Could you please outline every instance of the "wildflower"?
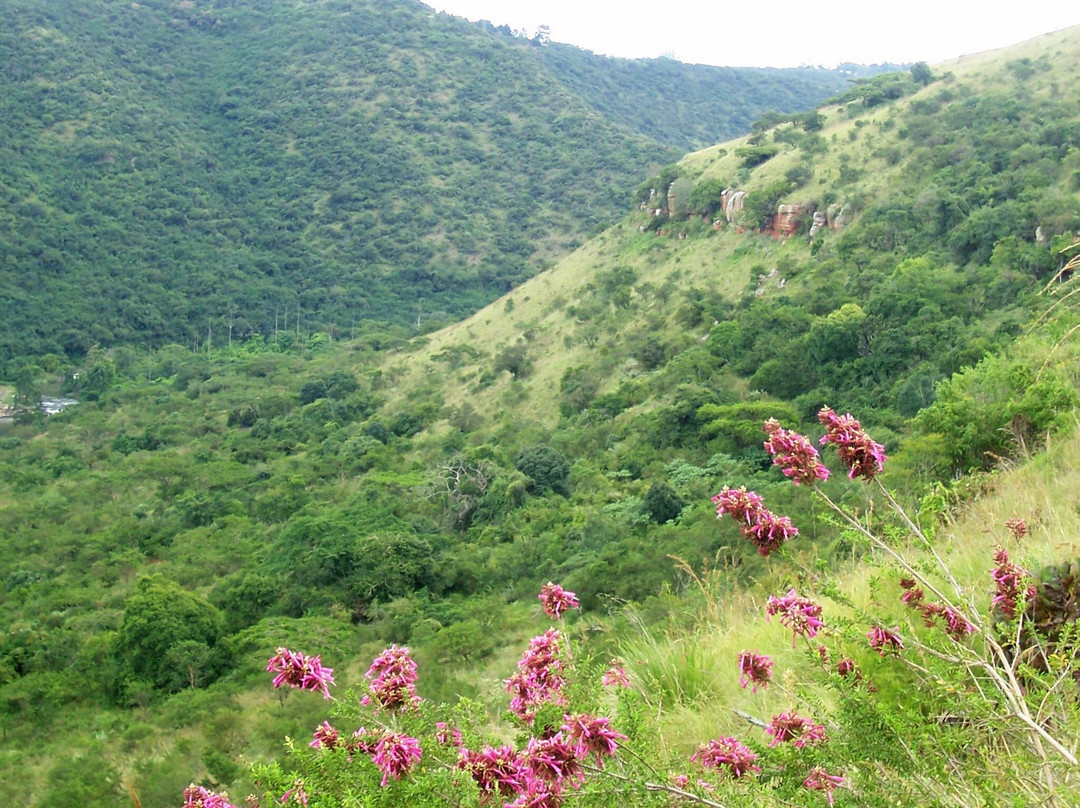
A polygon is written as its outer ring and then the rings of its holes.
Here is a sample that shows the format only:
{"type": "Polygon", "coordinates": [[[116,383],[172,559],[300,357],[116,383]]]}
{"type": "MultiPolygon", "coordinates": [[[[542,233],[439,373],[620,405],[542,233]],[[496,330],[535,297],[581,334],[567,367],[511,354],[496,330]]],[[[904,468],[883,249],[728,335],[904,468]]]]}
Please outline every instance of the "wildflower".
{"type": "Polygon", "coordinates": [[[454,746],[460,748],[463,744],[461,731],[454,727],[450,726],[445,722],[436,722],[436,731],[435,736],[438,743],[444,746],[454,746]]]}
{"type": "Polygon", "coordinates": [[[334,749],[340,745],[340,732],[329,724],[326,720],[313,732],[313,739],[308,746],[315,748],[334,749]]]}
{"type": "Polygon", "coordinates": [[[793,630],[793,648],[798,636],[813,638],[825,624],[820,620],[821,606],[806,598],[797,595],[796,590],[792,588],[781,599],[770,595],[766,608],[767,616],[779,615],[780,622],[793,630]]]}
{"type": "Polygon", "coordinates": [[[684,789],[689,785],[689,777],[685,774],[672,775],[672,782],[677,788],[684,789]]]}
{"type": "Polygon", "coordinates": [[[418,740],[400,733],[390,732],[383,736],[378,742],[372,755],[372,762],[384,773],[380,785],[385,787],[389,778],[399,779],[416,763],[421,759],[422,751],[418,740]]]}
{"type": "Polygon", "coordinates": [[[1009,519],[1004,523],[1005,527],[1011,531],[1015,539],[1018,541],[1024,537],[1028,532],[1028,527],[1025,520],[1013,517],[1009,519]]]}
{"type": "Polygon", "coordinates": [[[506,690],[513,695],[509,707],[521,720],[531,724],[535,715],[535,708],[545,702],[563,703],[561,692],[566,680],[562,676],[564,668],[560,655],[561,649],[561,636],[558,630],[550,629],[544,634],[533,638],[518,664],[518,672],[505,681],[506,690]]]}
{"type": "Polygon", "coordinates": [[[562,808],[562,791],[559,785],[534,776],[529,776],[515,801],[506,804],[503,808],[562,808]]]}
{"type": "Polygon", "coordinates": [[[900,579],[899,586],[906,591],[901,597],[901,601],[906,605],[913,608],[918,608],[924,598],[924,594],[923,590],[917,587],[915,580],[908,578],[900,579]]]}
{"type": "Polygon", "coordinates": [[[951,608],[935,603],[927,603],[918,607],[924,618],[924,623],[928,628],[933,626],[937,618],[943,618],[945,625],[944,630],[954,641],[960,641],[967,635],[973,633],[975,629],[960,613],[951,608]]]}
{"type": "Polygon", "coordinates": [[[747,747],[732,737],[726,736],[711,740],[704,744],[700,745],[690,759],[708,769],[725,770],[736,778],[749,774],[760,773],[761,769],[753,763],[759,757],[747,747]]]}
{"type": "Polygon", "coordinates": [[[853,659],[845,657],[837,661],[836,666],[837,674],[845,678],[854,675],[857,679],[861,677],[856,664],[853,659]]]}
{"type": "Polygon", "coordinates": [[[830,806],[834,805],[834,800],[833,791],[844,783],[842,775],[830,775],[823,767],[814,767],[803,783],[803,786],[809,790],[819,790],[825,792],[830,806]]]}
{"type": "Polygon", "coordinates": [[[882,471],[886,458],[883,446],[870,439],[856,419],[849,413],[839,417],[831,408],[825,407],[819,412],[818,419],[827,431],[820,441],[821,445],[832,443],[836,445],[839,457],[849,470],[849,478],[854,479],[860,477],[868,482],[882,471]]]}
{"type": "Polygon", "coordinates": [[[798,535],[798,530],[792,524],[788,517],[777,516],[764,507],[761,496],[744,488],[732,489],[726,487],[711,499],[716,506],[718,518],[728,513],[739,524],[742,534],[756,544],[760,555],[765,556],[780,548],[784,542],[798,535]]]}
{"type": "Polygon", "coordinates": [[[346,743],[346,747],[351,753],[359,752],[363,752],[370,755],[374,753],[378,743],[383,736],[380,732],[371,730],[361,727],[353,733],[351,739],[346,743]]]}
{"type": "Polygon", "coordinates": [[[549,582],[542,587],[538,597],[542,604],[544,612],[553,619],[561,619],[562,613],[572,608],[576,609],[580,607],[575,593],[564,590],[560,585],[549,582]]]}
{"type": "MultiPolygon", "coordinates": [[[[990,571],[995,585],[995,594],[992,600],[991,609],[1002,618],[1007,620],[1015,618],[1018,604],[1021,594],[1022,582],[1030,575],[1027,571],[1011,562],[1004,548],[999,548],[993,557],[997,566],[990,571]]],[[[1030,584],[1025,589],[1024,596],[1029,599],[1035,595],[1034,585],[1030,584]]]]}
{"type": "Polygon", "coordinates": [[[811,719],[799,716],[794,711],[790,713],[784,713],[774,716],[765,732],[773,736],[770,747],[790,741],[795,748],[803,748],[810,744],[827,741],[824,725],[814,723],[811,719]]]}
{"type": "Polygon", "coordinates": [[[504,798],[525,790],[528,771],[517,753],[508,744],[497,748],[489,746],[478,752],[474,752],[463,747],[456,767],[469,773],[480,789],[480,804],[485,805],[493,794],[504,798]]]}
{"type": "Polygon", "coordinates": [[[613,660],[611,665],[602,675],[601,680],[601,684],[606,687],[611,687],[616,686],[630,688],[630,683],[629,678],[624,668],[619,664],[617,660],[613,660]]]}
{"type": "Polygon", "coordinates": [[[370,696],[366,695],[361,699],[361,703],[366,705],[375,701],[380,706],[390,710],[411,709],[423,701],[416,693],[417,667],[406,647],[398,648],[396,644],[385,650],[373,662],[365,675],[371,682],[369,686],[370,696]]]}
{"type": "Polygon", "coordinates": [[[183,808],[235,808],[232,804],[227,801],[227,795],[213,793],[200,786],[192,784],[183,791],[184,804],[183,808]]]}
{"type": "Polygon", "coordinates": [[[294,788],[286,790],[280,799],[280,803],[284,805],[288,802],[292,802],[305,807],[308,805],[308,796],[304,788],[302,780],[298,778],[294,782],[294,788]]]}
{"type": "Polygon", "coordinates": [[[533,775],[561,789],[564,784],[577,788],[584,782],[585,774],[577,755],[577,747],[560,731],[547,738],[531,738],[521,756],[522,761],[533,775]]]}
{"type": "Polygon", "coordinates": [[[596,753],[597,765],[603,767],[602,757],[614,755],[617,750],[617,741],[626,740],[626,736],[611,729],[609,719],[582,714],[578,715],[566,714],[564,718],[564,723],[561,728],[576,744],[576,753],[579,758],[586,758],[589,754],[596,753]]]}
{"type": "Polygon", "coordinates": [[[740,673],[740,685],[744,688],[752,684],[752,693],[756,693],[759,687],[768,685],[772,675],[773,662],[768,656],[760,655],[755,652],[744,650],[738,654],[738,665],[740,673]]]}
{"type": "Polygon", "coordinates": [[[327,687],[334,683],[332,669],[323,667],[319,656],[309,657],[302,653],[294,652],[279,646],[275,655],[269,659],[266,671],[279,674],[273,680],[273,688],[279,688],[284,684],[304,690],[321,690],[326,698],[331,698],[327,687]]]}
{"type": "Polygon", "coordinates": [[[773,457],[773,464],[780,467],[784,475],[792,479],[795,484],[811,486],[818,480],[823,482],[828,479],[830,472],[819,460],[819,453],[805,436],[783,429],[777,420],[771,418],[766,420],[763,428],[770,438],[764,442],[764,447],[773,457]]]}
{"type": "Polygon", "coordinates": [[[897,652],[904,649],[904,645],[896,627],[890,630],[879,626],[876,626],[867,633],[871,648],[875,650],[880,656],[886,656],[886,652],[890,650],[897,652]]]}

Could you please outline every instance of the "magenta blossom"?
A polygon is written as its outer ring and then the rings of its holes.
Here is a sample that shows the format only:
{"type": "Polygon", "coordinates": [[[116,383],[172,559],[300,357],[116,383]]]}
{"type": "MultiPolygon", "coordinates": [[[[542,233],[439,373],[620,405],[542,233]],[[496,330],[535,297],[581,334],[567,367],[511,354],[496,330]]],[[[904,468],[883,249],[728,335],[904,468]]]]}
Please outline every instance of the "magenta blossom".
{"type": "Polygon", "coordinates": [[[822,610],[821,606],[806,598],[799,596],[793,587],[782,597],[770,596],[766,608],[767,617],[778,615],[781,623],[793,631],[793,648],[798,636],[809,638],[815,637],[824,625],[820,618],[822,610]]]}
{"type": "Polygon", "coordinates": [[[323,667],[319,656],[309,657],[302,653],[294,652],[280,646],[276,653],[268,662],[266,670],[278,674],[273,681],[274,689],[286,685],[304,690],[321,691],[325,698],[330,698],[328,686],[334,683],[332,669],[323,667]]]}
{"type": "Polygon", "coordinates": [[[522,720],[531,725],[537,707],[548,702],[559,704],[564,702],[561,691],[566,682],[563,676],[564,666],[561,657],[561,635],[557,629],[550,629],[544,634],[533,638],[518,664],[518,672],[505,681],[506,690],[513,695],[508,708],[522,720]]]}
{"type": "Polygon", "coordinates": [[[738,489],[725,488],[711,499],[716,506],[718,519],[726,514],[731,516],[739,525],[743,535],[748,538],[757,546],[759,555],[766,556],[778,549],[788,540],[798,535],[798,531],[787,517],[776,515],[764,507],[762,499],[759,495],[742,487],[738,489]]]}
{"type": "Polygon", "coordinates": [[[888,651],[898,652],[904,649],[904,645],[896,626],[892,629],[886,629],[880,626],[875,626],[866,635],[869,641],[871,648],[875,650],[879,655],[885,657],[888,651]]]}
{"type": "Polygon", "coordinates": [[[1004,548],[999,548],[994,556],[996,566],[991,572],[995,587],[995,594],[992,600],[991,609],[997,615],[1006,620],[1015,618],[1022,589],[1024,598],[1031,600],[1035,593],[1035,586],[1029,582],[1025,587],[1023,582],[1029,578],[1028,572],[1010,561],[1004,548]]]}
{"type": "Polygon", "coordinates": [[[1014,538],[1018,541],[1028,534],[1028,526],[1025,520],[1015,517],[1005,521],[1004,525],[1013,534],[1014,538]]]}
{"type": "Polygon", "coordinates": [[[453,746],[459,748],[463,746],[462,734],[458,728],[449,725],[445,722],[440,721],[435,723],[436,731],[435,735],[437,743],[443,746],[453,746]]]}
{"type": "Polygon", "coordinates": [[[835,445],[841,460],[849,470],[849,477],[853,479],[860,477],[868,482],[883,470],[886,457],[883,446],[870,439],[856,419],[849,413],[839,417],[831,408],[825,407],[818,414],[819,423],[826,427],[826,433],[820,440],[821,445],[831,443],[835,445]]]}
{"type": "Polygon", "coordinates": [[[516,751],[507,744],[497,748],[489,746],[478,752],[474,752],[466,748],[461,748],[457,767],[469,773],[480,789],[480,803],[485,806],[493,795],[504,798],[523,791],[529,776],[528,770],[516,751]]]}
{"type": "Polygon", "coordinates": [[[361,703],[366,705],[375,702],[378,706],[392,711],[413,709],[423,700],[416,694],[417,666],[411,657],[409,649],[405,647],[399,648],[396,644],[387,649],[373,661],[365,676],[370,680],[369,693],[361,699],[361,703]]]}
{"type": "Polygon", "coordinates": [[[544,612],[553,619],[561,619],[562,614],[569,609],[581,608],[575,593],[564,590],[560,585],[549,582],[542,587],[538,597],[542,604],[544,612]]]}
{"type": "Polygon", "coordinates": [[[535,777],[554,785],[559,789],[567,785],[577,789],[584,783],[585,773],[578,755],[578,746],[560,731],[547,738],[531,738],[520,757],[528,769],[535,777]]]}
{"type": "Polygon", "coordinates": [[[770,418],[764,422],[764,430],[770,437],[764,443],[764,447],[773,457],[773,464],[780,467],[784,475],[792,479],[795,484],[811,486],[819,480],[823,482],[828,479],[830,472],[820,461],[818,451],[805,436],[783,429],[777,420],[770,418]]]}
{"type": "Polygon", "coordinates": [[[834,805],[834,800],[833,791],[842,785],[844,778],[840,775],[830,775],[823,767],[814,767],[803,783],[803,786],[809,790],[817,790],[825,792],[830,806],[834,805]]]}
{"type": "Polygon", "coordinates": [[[765,729],[766,733],[773,736],[770,747],[786,742],[791,742],[794,747],[803,748],[808,745],[823,742],[827,740],[824,726],[817,724],[809,718],[802,717],[793,711],[774,716],[769,726],[765,729]]]}
{"type": "Polygon", "coordinates": [[[378,742],[372,755],[372,761],[383,773],[381,786],[386,787],[389,778],[399,779],[406,773],[421,759],[422,751],[418,740],[400,733],[386,733],[378,742]]]}
{"type": "Polygon", "coordinates": [[[744,650],[738,654],[738,666],[740,673],[740,684],[744,689],[752,684],[752,693],[756,693],[759,687],[767,686],[772,676],[773,661],[767,656],[744,650]]]}
{"type": "Polygon", "coordinates": [[[725,771],[735,778],[760,773],[761,769],[753,763],[759,757],[747,747],[732,737],[719,737],[699,746],[690,759],[708,769],[725,771]]]}
{"type": "Polygon", "coordinates": [[[285,791],[279,802],[283,805],[290,802],[294,804],[302,806],[305,808],[308,804],[308,798],[302,780],[296,779],[294,782],[294,787],[285,791]]]}
{"type": "Polygon", "coordinates": [[[183,793],[184,803],[183,808],[235,808],[232,804],[228,802],[226,794],[216,794],[192,783],[183,793]]]}
{"type": "Polygon", "coordinates": [[[617,750],[619,740],[627,740],[626,736],[611,729],[609,719],[582,714],[576,715],[567,714],[563,716],[564,723],[561,728],[576,745],[576,754],[581,758],[586,758],[591,754],[595,753],[598,767],[603,768],[603,757],[614,755],[617,750]]]}
{"type": "Polygon", "coordinates": [[[363,727],[359,727],[352,735],[350,739],[346,744],[346,748],[353,753],[358,752],[362,752],[369,755],[374,754],[376,748],[383,735],[381,731],[375,730],[369,730],[363,727]]]}
{"type": "Polygon", "coordinates": [[[336,748],[340,745],[340,732],[332,726],[326,720],[313,732],[313,739],[308,745],[313,748],[321,748],[329,750],[336,748]]]}
{"type": "Polygon", "coordinates": [[[602,674],[601,681],[602,686],[609,687],[623,687],[628,688],[631,686],[629,678],[624,668],[615,660],[613,660],[611,666],[602,674]]]}

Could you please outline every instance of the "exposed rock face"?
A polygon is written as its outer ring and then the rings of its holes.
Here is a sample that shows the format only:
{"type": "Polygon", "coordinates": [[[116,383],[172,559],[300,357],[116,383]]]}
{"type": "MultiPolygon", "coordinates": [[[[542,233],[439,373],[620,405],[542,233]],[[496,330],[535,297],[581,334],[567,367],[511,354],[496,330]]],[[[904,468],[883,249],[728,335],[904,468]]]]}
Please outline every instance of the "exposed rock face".
{"type": "Polygon", "coordinates": [[[828,206],[826,214],[829,228],[838,231],[843,229],[846,223],[844,213],[844,205],[835,203],[828,206]]]}
{"type": "Polygon", "coordinates": [[[780,204],[775,215],[771,219],[768,233],[775,238],[787,238],[796,235],[804,217],[813,211],[813,206],[808,203],[797,203],[793,204],[780,204]]]}
{"type": "Polygon", "coordinates": [[[813,239],[821,229],[827,226],[827,218],[825,212],[818,210],[814,212],[811,227],[809,233],[809,238],[813,239]]]}
{"type": "Polygon", "coordinates": [[[743,209],[746,192],[732,189],[723,192],[721,198],[724,208],[726,221],[730,223],[736,218],[736,214],[740,213],[743,209]]]}

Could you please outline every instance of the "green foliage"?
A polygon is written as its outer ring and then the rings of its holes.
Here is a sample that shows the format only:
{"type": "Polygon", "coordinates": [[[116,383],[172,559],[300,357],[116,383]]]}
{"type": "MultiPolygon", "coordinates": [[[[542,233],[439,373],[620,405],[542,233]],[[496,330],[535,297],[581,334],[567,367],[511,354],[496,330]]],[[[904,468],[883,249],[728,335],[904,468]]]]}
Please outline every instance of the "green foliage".
{"type": "Polygon", "coordinates": [[[735,152],[740,159],[742,168],[753,168],[766,162],[775,156],[779,153],[779,148],[772,145],[747,145],[749,146],[739,147],[735,152]]]}
{"type": "Polygon", "coordinates": [[[523,449],[519,454],[514,464],[518,471],[527,476],[529,480],[528,488],[532,492],[540,494],[550,491],[567,496],[569,492],[568,480],[570,471],[570,463],[562,453],[548,446],[537,446],[523,449]]]}

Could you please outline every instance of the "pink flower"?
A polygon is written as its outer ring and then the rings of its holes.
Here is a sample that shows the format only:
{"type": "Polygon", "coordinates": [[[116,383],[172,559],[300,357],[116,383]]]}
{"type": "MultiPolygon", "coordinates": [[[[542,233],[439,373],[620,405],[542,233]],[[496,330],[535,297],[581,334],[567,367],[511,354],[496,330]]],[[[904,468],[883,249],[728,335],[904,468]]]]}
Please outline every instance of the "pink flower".
{"type": "Polygon", "coordinates": [[[418,740],[400,733],[391,732],[383,736],[378,742],[372,755],[372,761],[383,773],[381,786],[386,787],[389,778],[399,779],[421,759],[422,751],[418,740]]]}
{"type": "Polygon", "coordinates": [[[226,794],[215,794],[202,787],[192,784],[182,792],[185,802],[183,808],[235,808],[232,804],[228,802],[226,794]]]}
{"type": "Polygon", "coordinates": [[[834,800],[833,791],[843,784],[843,777],[839,775],[830,775],[823,767],[814,767],[804,781],[803,786],[809,790],[818,790],[825,791],[830,806],[834,805],[834,800]]]}
{"type": "Polygon", "coordinates": [[[773,464],[780,467],[784,475],[790,478],[796,485],[803,484],[811,487],[818,480],[825,482],[831,472],[819,461],[819,453],[805,436],[783,429],[777,420],[771,418],[764,422],[764,429],[770,438],[764,442],[764,447],[773,457],[773,464]]]}
{"type": "Polygon", "coordinates": [[[361,727],[352,734],[351,739],[346,743],[346,747],[351,753],[359,752],[363,752],[370,755],[374,753],[377,745],[383,736],[381,732],[371,730],[361,727]]]}
{"type": "Polygon", "coordinates": [[[304,788],[302,780],[296,778],[293,789],[286,790],[280,799],[280,803],[283,805],[290,801],[305,807],[308,805],[308,796],[304,788]]]}
{"type": "Polygon", "coordinates": [[[461,732],[455,727],[450,726],[445,722],[436,722],[436,731],[435,736],[438,743],[444,746],[454,746],[459,748],[463,745],[461,732]]]}
{"type": "Polygon", "coordinates": [[[716,506],[718,519],[726,514],[731,516],[740,526],[741,533],[757,546],[759,555],[766,556],[780,548],[784,542],[798,535],[798,531],[792,524],[788,517],[777,516],[763,506],[762,498],[754,492],[749,491],[744,487],[736,489],[725,488],[711,499],[716,506]]]}
{"type": "Polygon", "coordinates": [[[689,785],[689,777],[685,774],[679,774],[672,777],[672,782],[677,788],[684,789],[689,785]]]}
{"type": "Polygon", "coordinates": [[[370,696],[364,696],[360,702],[366,705],[375,702],[382,707],[392,711],[415,708],[423,700],[416,694],[417,668],[416,663],[412,660],[408,648],[398,648],[395,643],[374,660],[365,676],[371,681],[369,688],[370,696]]]}
{"type": "Polygon", "coordinates": [[[576,609],[580,607],[575,593],[564,590],[561,586],[549,582],[542,587],[538,597],[546,614],[553,619],[560,619],[563,612],[572,608],[576,609]]]}
{"type": "Polygon", "coordinates": [[[990,571],[995,585],[995,594],[992,600],[991,607],[992,611],[1002,618],[1007,620],[1015,618],[1022,588],[1027,599],[1032,598],[1036,592],[1033,583],[1023,587],[1024,580],[1028,578],[1029,573],[1009,560],[1007,553],[1003,548],[999,548],[995,554],[994,559],[997,566],[990,571]]]}
{"type": "Polygon", "coordinates": [[[615,686],[628,688],[631,686],[629,678],[624,668],[618,662],[613,660],[611,666],[602,675],[601,680],[601,684],[606,687],[610,687],[615,686]]]}
{"type": "Polygon", "coordinates": [[[828,443],[836,445],[839,457],[849,470],[849,477],[853,479],[860,477],[868,482],[882,471],[886,457],[883,446],[870,439],[856,419],[849,413],[839,417],[831,408],[825,407],[818,414],[819,423],[826,427],[826,433],[820,440],[821,445],[828,443]]]}
{"type": "Polygon", "coordinates": [[[506,690],[513,695],[508,708],[525,722],[531,724],[537,707],[548,702],[560,704],[564,701],[561,692],[565,682],[563,675],[564,667],[561,657],[561,636],[558,630],[550,629],[544,634],[533,638],[518,664],[518,672],[505,681],[506,690]]]}
{"type": "Polygon", "coordinates": [[[732,737],[719,737],[699,746],[690,759],[708,769],[725,770],[733,777],[737,778],[750,774],[760,773],[761,769],[753,763],[759,757],[747,747],[732,737]]]}
{"type": "Polygon", "coordinates": [[[313,732],[313,739],[308,746],[315,748],[322,748],[330,750],[337,748],[340,744],[340,732],[325,721],[313,732]]]}
{"type": "Polygon", "coordinates": [[[547,738],[531,738],[521,756],[522,761],[534,776],[560,788],[567,784],[576,789],[584,782],[585,775],[578,757],[577,748],[561,731],[547,738]]]}
{"type": "Polygon", "coordinates": [[[279,688],[284,684],[304,690],[321,690],[326,698],[330,698],[328,685],[334,684],[332,669],[323,667],[319,656],[309,657],[303,654],[279,647],[275,655],[269,659],[266,671],[279,674],[273,680],[273,688],[279,688]]]}
{"type": "Polygon", "coordinates": [[[827,736],[823,726],[814,722],[810,719],[798,716],[794,711],[790,713],[784,713],[774,716],[769,726],[765,729],[766,733],[773,736],[770,747],[790,741],[795,748],[803,748],[810,744],[827,741],[827,736]]]}
{"type": "Polygon", "coordinates": [[[609,719],[582,714],[572,715],[566,714],[564,718],[564,723],[561,728],[576,744],[576,753],[578,757],[584,758],[595,752],[599,768],[603,767],[602,757],[615,755],[618,740],[627,740],[626,736],[611,729],[609,719]]]}
{"type": "Polygon", "coordinates": [[[1018,518],[1010,518],[1004,523],[1005,527],[1011,531],[1017,541],[1023,538],[1028,532],[1028,527],[1024,519],[1018,518]]]}
{"type": "Polygon", "coordinates": [[[838,660],[836,667],[837,674],[845,678],[854,675],[858,678],[860,675],[856,664],[853,659],[845,657],[838,660]]]}
{"type": "Polygon", "coordinates": [[[779,615],[780,622],[793,630],[793,648],[798,636],[813,638],[825,624],[820,620],[821,606],[808,599],[797,595],[796,590],[792,588],[781,598],[770,596],[766,608],[767,616],[779,615]]]}
{"type": "Polygon", "coordinates": [[[904,649],[904,645],[896,627],[890,630],[879,626],[874,626],[867,634],[870,645],[880,656],[885,657],[888,651],[898,652],[904,649]]]}
{"type": "Polygon", "coordinates": [[[529,775],[517,799],[505,805],[504,808],[562,808],[562,791],[559,785],[535,776],[529,775]]]}
{"type": "Polygon", "coordinates": [[[756,693],[760,686],[767,686],[772,676],[773,661],[767,656],[760,655],[755,652],[744,650],[738,654],[738,665],[740,673],[740,685],[745,688],[752,684],[752,693],[756,693]]]}
{"type": "Polygon", "coordinates": [[[480,803],[485,806],[493,794],[503,798],[523,791],[528,777],[528,770],[517,753],[508,744],[497,748],[489,746],[478,752],[474,752],[465,748],[461,749],[457,767],[469,773],[480,789],[480,803]]]}

